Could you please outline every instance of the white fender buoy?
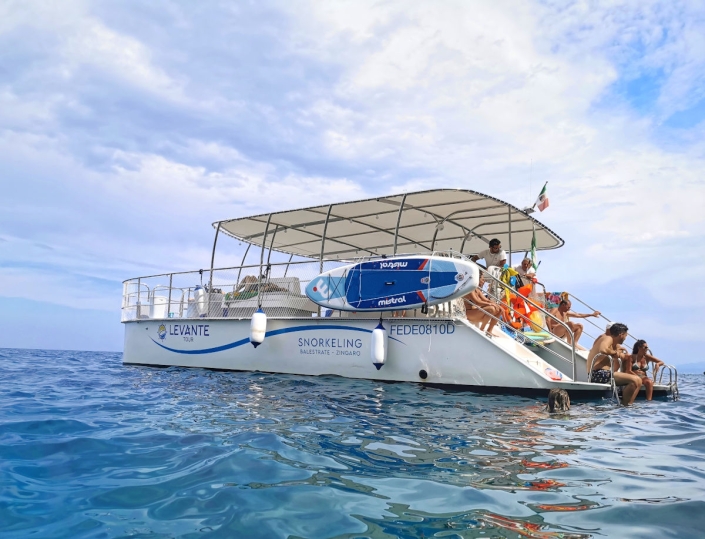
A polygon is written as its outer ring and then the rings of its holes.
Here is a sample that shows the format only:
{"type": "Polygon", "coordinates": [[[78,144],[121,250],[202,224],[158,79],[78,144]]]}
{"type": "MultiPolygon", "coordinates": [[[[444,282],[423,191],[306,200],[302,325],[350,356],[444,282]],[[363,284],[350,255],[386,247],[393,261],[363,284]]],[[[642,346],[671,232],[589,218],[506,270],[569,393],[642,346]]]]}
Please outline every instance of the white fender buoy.
{"type": "Polygon", "coordinates": [[[371,354],[374,365],[379,371],[385,362],[387,354],[388,340],[388,335],[380,319],[378,326],[372,331],[371,344],[371,354]]]}
{"type": "Polygon", "coordinates": [[[204,315],[207,310],[207,298],[205,289],[201,286],[197,285],[194,290],[194,294],[196,310],[199,317],[204,315]]]}
{"type": "Polygon", "coordinates": [[[266,333],[267,319],[266,315],[260,307],[253,315],[251,321],[250,341],[255,348],[263,342],[266,333]]]}

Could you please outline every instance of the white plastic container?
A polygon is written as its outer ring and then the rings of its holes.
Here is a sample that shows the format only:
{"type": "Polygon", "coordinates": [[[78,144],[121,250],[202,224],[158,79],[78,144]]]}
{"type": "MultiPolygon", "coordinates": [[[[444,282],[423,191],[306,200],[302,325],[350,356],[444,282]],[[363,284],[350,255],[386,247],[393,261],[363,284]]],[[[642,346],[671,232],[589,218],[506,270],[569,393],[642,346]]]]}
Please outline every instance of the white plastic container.
{"type": "Polygon", "coordinates": [[[194,290],[194,294],[196,309],[196,311],[199,317],[203,316],[207,313],[208,305],[208,298],[204,288],[200,286],[196,286],[194,290]]]}
{"type": "Polygon", "coordinates": [[[150,318],[155,319],[160,319],[167,318],[167,308],[168,298],[160,296],[154,296],[153,299],[150,310],[150,318]]]}

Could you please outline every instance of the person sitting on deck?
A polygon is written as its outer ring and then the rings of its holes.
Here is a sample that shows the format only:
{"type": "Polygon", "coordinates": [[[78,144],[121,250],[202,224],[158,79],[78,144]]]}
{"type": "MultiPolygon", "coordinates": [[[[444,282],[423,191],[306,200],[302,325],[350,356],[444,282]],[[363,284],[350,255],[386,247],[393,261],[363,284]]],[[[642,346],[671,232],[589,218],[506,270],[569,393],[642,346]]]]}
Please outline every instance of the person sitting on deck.
{"type": "Polygon", "coordinates": [[[532,262],[530,258],[526,257],[521,262],[519,265],[513,266],[513,269],[518,273],[520,277],[535,277],[536,273],[535,269],[533,267],[532,262]]]}
{"type": "Polygon", "coordinates": [[[625,361],[625,372],[619,372],[619,345],[623,344],[628,334],[628,327],[621,323],[614,323],[610,328],[610,339],[604,339],[602,335],[596,340],[588,354],[587,365],[589,380],[594,383],[610,383],[613,374],[615,385],[623,386],[622,404],[626,406],[633,403],[642,384],[642,379],[631,371],[631,364],[625,361]]]}
{"type": "MultiPolygon", "coordinates": [[[[583,331],[583,324],[570,322],[569,318],[580,318],[597,317],[601,314],[598,310],[590,314],[581,314],[570,311],[571,303],[569,299],[562,299],[558,307],[551,310],[549,314],[562,321],[574,333],[575,342],[576,348],[583,331]]],[[[571,335],[564,326],[549,317],[547,321],[549,331],[554,335],[561,338],[565,338],[569,344],[572,344],[571,335]]]]}
{"type": "Polygon", "coordinates": [[[471,292],[463,297],[468,303],[466,314],[468,321],[478,326],[482,330],[486,330],[486,334],[489,338],[502,312],[501,307],[485,297],[482,289],[485,283],[484,275],[480,275],[478,286],[471,292]]]}
{"type": "Polygon", "coordinates": [[[478,259],[484,259],[486,264],[486,270],[493,266],[496,266],[501,268],[506,264],[507,258],[506,252],[501,247],[501,243],[499,239],[495,238],[489,241],[489,248],[480,252],[476,255],[472,256],[471,260],[476,263],[478,259]]]}
{"type": "MultiPolygon", "coordinates": [[[[259,281],[257,277],[253,275],[246,275],[236,287],[233,293],[233,297],[241,299],[252,297],[257,295],[259,281]]],[[[264,282],[265,278],[263,276],[261,285],[259,288],[263,292],[287,292],[290,290],[268,282],[264,282]]]]}
{"type": "Polygon", "coordinates": [[[653,396],[654,383],[656,374],[661,366],[665,365],[662,361],[648,353],[648,345],[644,339],[639,339],[634,345],[632,354],[628,356],[627,360],[631,365],[631,369],[633,373],[640,377],[645,388],[647,400],[652,400],[653,396]],[[648,375],[649,362],[654,363],[654,380],[651,380],[648,375]]]}
{"type": "MultiPolygon", "coordinates": [[[[618,345],[618,357],[622,362],[629,358],[629,352],[627,348],[622,345],[618,345]]],[[[613,324],[612,322],[607,324],[605,333],[602,334],[596,339],[595,344],[596,344],[601,340],[611,339],[610,329],[613,324]]]]}

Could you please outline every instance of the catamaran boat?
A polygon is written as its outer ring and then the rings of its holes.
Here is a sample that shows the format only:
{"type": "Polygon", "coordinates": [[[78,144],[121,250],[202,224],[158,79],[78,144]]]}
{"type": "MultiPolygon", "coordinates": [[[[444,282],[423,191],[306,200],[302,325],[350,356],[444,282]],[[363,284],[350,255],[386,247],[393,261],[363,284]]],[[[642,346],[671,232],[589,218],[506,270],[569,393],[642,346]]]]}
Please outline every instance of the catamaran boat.
{"type": "MultiPolygon", "coordinates": [[[[407,382],[477,391],[544,395],[552,388],[567,389],[572,398],[616,396],[614,383],[595,383],[588,380],[587,351],[548,330],[562,326],[561,334],[573,336],[570,327],[550,313],[552,293],[537,281],[519,288],[511,269],[511,255],[522,256],[534,245],[536,250],[557,249],[565,242],[526,211],[490,196],[469,190],[435,189],[217,221],[210,265],[203,269],[133,278],[123,282],[122,321],[125,327],[124,363],[318,376],[329,375],[394,382],[407,382]],[[498,238],[509,254],[508,267],[484,269],[469,258],[485,249],[491,238],[498,238]],[[246,246],[240,266],[215,268],[217,242],[224,234],[246,246]],[[463,298],[479,286],[481,275],[487,284],[482,293],[502,308],[500,313],[472,304],[463,298]],[[490,333],[467,320],[466,308],[479,309],[496,323],[490,333]],[[255,260],[247,262],[252,246],[255,260]]],[[[677,371],[670,365],[660,370],[653,395],[677,397],[677,371]]],[[[605,331],[595,323],[584,332],[585,341],[605,331]]],[[[573,295],[563,291],[562,296],[593,309],[573,295]]]]}

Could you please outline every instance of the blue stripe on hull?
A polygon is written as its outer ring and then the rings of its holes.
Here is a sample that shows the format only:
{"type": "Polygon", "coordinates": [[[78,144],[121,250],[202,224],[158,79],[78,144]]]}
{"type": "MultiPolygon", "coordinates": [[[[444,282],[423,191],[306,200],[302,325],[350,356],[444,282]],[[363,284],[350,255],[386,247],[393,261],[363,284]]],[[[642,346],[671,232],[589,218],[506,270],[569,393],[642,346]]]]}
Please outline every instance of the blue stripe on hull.
{"type": "MultiPolygon", "coordinates": [[[[372,334],[372,330],[361,328],[347,326],[327,325],[317,325],[315,326],[299,326],[290,328],[286,328],[267,332],[264,337],[272,337],[277,335],[302,331],[317,330],[346,330],[363,332],[372,334]]],[[[201,350],[180,350],[168,347],[158,342],[150,337],[153,342],[164,349],[175,353],[186,354],[205,354],[218,352],[235,348],[250,343],[249,337],[235,342],[220,346],[201,350]]],[[[405,344],[404,342],[393,337],[387,337],[390,339],[405,344]]]]}

